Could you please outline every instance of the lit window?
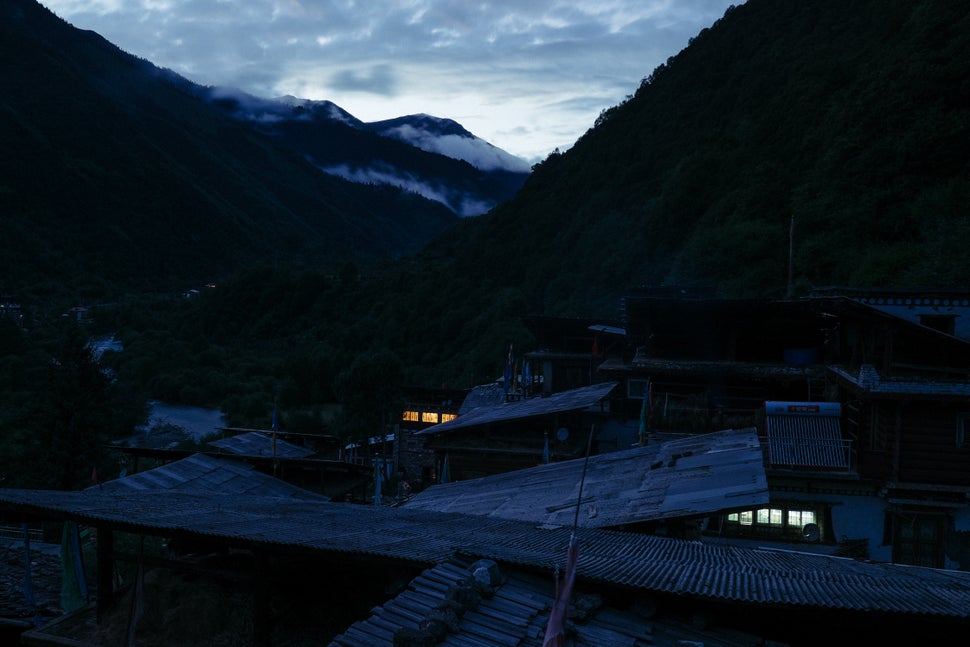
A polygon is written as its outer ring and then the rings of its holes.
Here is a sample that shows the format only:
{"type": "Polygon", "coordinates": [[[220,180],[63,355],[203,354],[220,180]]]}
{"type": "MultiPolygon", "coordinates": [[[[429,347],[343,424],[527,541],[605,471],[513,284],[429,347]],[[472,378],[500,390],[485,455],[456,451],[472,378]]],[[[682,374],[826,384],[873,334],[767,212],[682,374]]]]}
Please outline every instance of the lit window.
{"type": "Polygon", "coordinates": [[[810,510],[788,510],[788,525],[794,527],[800,528],[808,524],[816,523],[815,512],[810,510]]]}
{"type": "Polygon", "coordinates": [[[749,526],[753,524],[753,511],[745,511],[740,513],[740,521],[741,525],[749,526]]]}
{"type": "Polygon", "coordinates": [[[729,513],[728,516],[728,521],[731,522],[735,522],[735,523],[739,521],[739,514],[737,513],[729,513]]]}
{"type": "Polygon", "coordinates": [[[778,509],[771,509],[769,512],[769,524],[776,526],[781,526],[783,517],[782,510],[778,509]]]}
{"type": "Polygon", "coordinates": [[[419,422],[419,412],[415,411],[404,411],[402,416],[402,420],[404,421],[419,422]]]}
{"type": "Polygon", "coordinates": [[[441,422],[446,422],[454,419],[458,416],[455,414],[442,413],[440,417],[441,418],[441,422]]]}
{"type": "Polygon", "coordinates": [[[438,414],[435,412],[423,412],[421,415],[421,421],[427,423],[438,423],[438,414]]]}

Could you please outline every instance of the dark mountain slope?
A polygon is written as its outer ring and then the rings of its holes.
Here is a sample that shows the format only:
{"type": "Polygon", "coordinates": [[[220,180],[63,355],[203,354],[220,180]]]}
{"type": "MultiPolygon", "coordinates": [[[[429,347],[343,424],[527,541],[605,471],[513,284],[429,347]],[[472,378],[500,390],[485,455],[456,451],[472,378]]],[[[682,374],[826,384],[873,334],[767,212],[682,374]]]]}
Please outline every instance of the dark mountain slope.
{"type": "Polygon", "coordinates": [[[5,291],[29,295],[68,290],[76,297],[100,298],[126,290],[172,289],[260,260],[320,263],[388,257],[415,250],[455,218],[438,204],[392,189],[360,186],[325,176],[308,163],[267,138],[231,120],[183,89],[184,83],[172,74],[124,53],[95,34],[74,29],[32,1],[6,0],[0,4],[0,75],[6,87],[0,98],[0,214],[0,269],[5,291]]]}
{"type": "Polygon", "coordinates": [[[795,217],[795,291],[830,284],[909,287],[962,284],[970,265],[962,249],[970,240],[966,208],[970,194],[970,21],[966,4],[947,0],[844,3],[826,0],[793,3],[776,0],[750,0],[698,35],[687,48],[655,71],[629,101],[612,109],[567,153],[552,156],[539,166],[516,199],[484,220],[466,224],[435,243],[431,254],[449,259],[448,272],[489,276],[503,284],[520,286],[536,311],[582,313],[594,308],[615,313],[616,297],[629,286],[642,283],[704,284],[726,295],[783,295],[786,290],[789,226],[795,217]]]}

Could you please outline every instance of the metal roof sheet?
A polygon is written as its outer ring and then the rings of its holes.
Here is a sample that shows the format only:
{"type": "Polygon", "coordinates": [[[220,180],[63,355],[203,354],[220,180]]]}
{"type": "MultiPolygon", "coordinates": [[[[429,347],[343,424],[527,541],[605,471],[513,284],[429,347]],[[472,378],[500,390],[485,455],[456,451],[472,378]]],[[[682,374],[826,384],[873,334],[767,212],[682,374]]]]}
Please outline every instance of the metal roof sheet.
{"type": "MultiPolygon", "coordinates": [[[[242,495],[204,495],[181,492],[74,492],[0,489],[0,516],[32,514],[158,535],[193,535],[218,538],[235,545],[261,544],[279,549],[380,556],[430,565],[446,561],[458,552],[477,557],[548,570],[563,566],[570,533],[568,528],[543,529],[530,523],[448,513],[242,495]]],[[[637,589],[711,599],[796,607],[970,618],[970,573],[866,562],[811,554],[717,545],[616,531],[581,528],[576,531],[580,544],[577,578],[637,589]]]]}
{"type": "MultiPolygon", "coordinates": [[[[769,501],[767,481],[757,431],[752,428],[703,434],[589,457],[578,522],[583,527],[604,527],[715,512],[719,510],[762,505],[769,501]]],[[[404,504],[407,508],[481,515],[555,525],[572,525],[585,459],[576,459],[481,478],[432,486],[404,504]]]]}
{"type": "Polygon", "coordinates": [[[266,496],[289,497],[312,500],[330,500],[323,495],[303,489],[257,471],[251,465],[230,459],[223,459],[200,454],[195,454],[171,463],[87,488],[87,490],[110,491],[155,491],[164,490],[219,494],[252,494],[266,496]]]}
{"type": "Polygon", "coordinates": [[[546,415],[565,411],[586,409],[596,405],[616,387],[617,382],[605,382],[541,397],[535,397],[509,401],[505,401],[504,396],[497,404],[485,399],[482,404],[461,412],[457,418],[427,428],[417,433],[427,435],[478,425],[515,420],[535,416],[546,415]]]}
{"type": "Polygon", "coordinates": [[[208,442],[208,444],[235,455],[248,456],[290,458],[304,458],[314,455],[314,451],[287,442],[279,439],[274,439],[267,433],[256,431],[251,431],[215,441],[208,442]]]}

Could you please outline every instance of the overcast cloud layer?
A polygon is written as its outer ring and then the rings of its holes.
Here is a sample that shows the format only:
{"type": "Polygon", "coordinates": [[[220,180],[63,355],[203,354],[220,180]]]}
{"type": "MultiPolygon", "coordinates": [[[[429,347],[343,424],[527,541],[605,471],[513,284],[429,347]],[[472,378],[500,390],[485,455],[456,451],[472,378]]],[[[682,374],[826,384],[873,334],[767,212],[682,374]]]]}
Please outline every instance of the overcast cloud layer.
{"type": "Polygon", "coordinates": [[[42,4],[78,28],[94,30],[121,48],[204,85],[229,86],[266,98],[284,95],[332,101],[365,122],[419,113],[451,118],[479,137],[529,161],[538,161],[557,147],[565,151],[592,125],[601,111],[622,102],[658,64],[687,46],[688,40],[723,15],[730,0],[500,0],[485,2],[461,0],[42,0],[42,4]]]}

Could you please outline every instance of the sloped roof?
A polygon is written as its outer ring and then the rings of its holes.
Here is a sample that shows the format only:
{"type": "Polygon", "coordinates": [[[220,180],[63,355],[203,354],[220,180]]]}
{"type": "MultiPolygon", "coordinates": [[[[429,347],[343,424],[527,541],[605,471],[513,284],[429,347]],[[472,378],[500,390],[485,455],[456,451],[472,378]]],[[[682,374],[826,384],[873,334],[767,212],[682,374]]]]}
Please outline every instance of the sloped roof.
{"type": "MultiPolygon", "coordinates": [[[[563,565],[570,534],[569,528],[542,529],[531,523],[458,514],[246,495],[205,495],[185,493],[83,491],[79,492],[0,489],[0,515],[10,518],[27,515],[70,520],[148,534],[214,537],[238,546],[271,546],[277,549],[378,556],[431,566],[448,560],[457,553],[551,571],[563,565]]],[[[970,619],[970,573],[866,562],[802,553],[725,546],[624,532],[582,528],[575,532],[581,547],[577,570],[579,580],[597,581],[627,588],[717,600],[772,605],[788,608],[819,608],[866,612],[873,611],[970,619]]]]}
{"type": "Polygon", "coordinates": [[[842,367],[836,366],[827,367],[831,372],[858,391],[876,398],[898,398],[902,396],[919,396],[930,399],[947,400],[955,399],[960,400],[970,399],[970,381],[962,380],[903,378],[885,378],[880,376],[876,368],[870,365],[862,365],[857,376],[842,367]]]}
{"type": "Polygon", "coordinates": [[[219,448],[229,453],[242,456],[274,457],[283,458],[305,458],[314,454],[314,451],[287,442],[279,439],[273,439],[267,432],[251,431],[215,441],[208,441],[209,445],[219,448]]]}
{"type": "MultiPolygon", "coordinates": [[[[718,510],[763,505],[770,499],[757,431],[752,428],[710,433],[589,457],[578,521],[579,526],[598,528],[648,521],[710,513],[718,510]]],[[[406,503],[407,508],[444,512],[457,512],[555,525],[572,526],[585,459],[576,459],[481,478],[432,486],[406,503]]]]}
{"type": "MultiPolygon", "coordinates": [[[[440,644],[447,645],[508,645],[541,647],[554,597],[554,586],[551,576],[543,577],[516,569],[501,569],[497,574],[493,595],[482,597],[476,608],[465,611],[457,620],[457,625],[440,644]]],[[[358,647],[362,645],[393,645],[395,632],[404,629],[418,630],[423,619],[434,615],[436,608],[447,599],[447,594],[468,580],[477,567],[487,571],[495,565],[489,560],[474,561],[467,558],[455,558],[427,570],[410,582],[407,589],[383,605],[372,609],[370,617],[355,623],[330,643],[330,647],[358,647]]],[[[631,611],[622,611],[612,606],[600,606],[588,621],[574,624],[575,633],[572,637],[575,645],[676,646],[702,637],[704,646],[739,645],[737,632],[731,632],[719,640],[717,630],[685,629],[656,618],[648,619],[631,611]]],[[[759,642],[753,635],[748,644],[759,642]]]]}
{"type": "Polygon", "coordinates": [[[308,500],[327,501],[328,497],[295,486],[257,471],[250,465],[235,460],[217,458],[201,454],[195,454],[180,460],[148,470],[87,488],[88,491],[123,492],[127,491],[142,492],[177,491],[204,494],[241,495],[255,495],[277,497],[289,497],[308,500]]]}
{"type": "Polygon", "coordinates": [[[465,410],[455,419],[429,427],[417,433],[419,435],[429,435],[473,426],[499,422],[506,422],[514,420],[574,410],[582,410],[595,406],[616,387],[617,382],[605,382],[554,394],[544,397],[535,397],[509,401],[502,400],[497,405],[487,401],[480,406],[465,410]]]}

